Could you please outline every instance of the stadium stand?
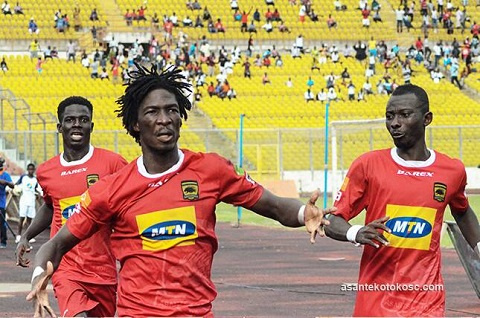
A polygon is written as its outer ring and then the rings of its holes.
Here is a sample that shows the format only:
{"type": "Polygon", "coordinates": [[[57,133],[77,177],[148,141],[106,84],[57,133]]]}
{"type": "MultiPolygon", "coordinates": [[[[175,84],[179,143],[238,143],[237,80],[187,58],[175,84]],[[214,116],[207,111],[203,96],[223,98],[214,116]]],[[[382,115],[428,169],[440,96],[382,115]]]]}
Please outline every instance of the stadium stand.
{"type": "MultiPolygon", "coordinates": [[[[421,29],[422,20],[419,6],[414,11],[413,29],[397,33],[395,19],[396,2],[379,1],[383,23],[374,23],[370,12],[370,28],[362,27],[362,13],[356,0],[341,1],[346,10],[335,11],[334,3],[326,0],[314,1],[312,7],[318,15],[319,21],[315,23],[310,17],[300,22],[301,0],[294,5],[286,0],[277,0],[274,7],[268,7],[263,1],[239,0],[240,11],[253,9],[247,19],[252,20],[254,11],[258,8],[262,20],[256,23],[257,33],[253,34],[254,45],[252,52],[244,49],[250,32],[240,32],[240,21],[235,21],[228,2],[220,4],[212,0],[200,0],[201,10],[188,9],[185,1],[156,1],[142,2],[129,0],[101,1],[85,0],[73,3],[67,1],[55,3],[44,1],[21,1],[26,16],[0,17],[0,24],[11,19],[9,32],[2,28],[1,39],[29,39],[37,36],[28,34],[25,25],[33,15],[42,30],[38,36],[40,40],[71,38],[90,33],[88,28],[94,25],[107,31],[150,32],[160,41],[153,56],[158,64],[172,63],[183,64],[192,43],[198,43],[189,59],[195,59],[201,71],[207,75],[204,80],[206,84],[195,89],[203,96],[195,102],[195,110],[222,135],[226,144],[235,144],[238,138],[237,128],[240,114],[245,114],[245,154],[250,170],[277,176],[280,170],[317,170],[323,168],[325,104],[319,101],[306,102],[304,98],[309,76],[314,83],[311,89],[315,96],[327,86],[327,77],[332,73],[335,77],[335,89],[339,99],[330,103],[330,121],[382,118],[389,94],[380,94],[376,86],[380,82],[386,87],[385,78],[389,78],[389,85],[403,84],[406,79],[402,64],[393,57],[386,74],[385,62],[377,57],[374,64],[376,72],[368,77],[374,94],[367,94],[358,102],[358,92],[364,87],[369,61],[368,57],[361,62],[353,57],[344,58],[344,45],[350,48],[361,39],[367,48],[372,40],[377,48],[380,40],[387,40],[388,53],[397,42],[401,47],[397,59],[410,61],[412,71],[411,82],[425,88],[431,96],[432,109],[435,114],[434,126],[429,131],[430,145],[455,157],[461,157],[467,166],[476,166],[478,162],[474,150],[478,149],[480,137],[476,129],[467,126],[480,124],[478,105],[475,95],[480,89],[479,78],[475,71],[476,55],[469,65],[459,57],[460,70],[470,68],[470,73],[460,79],[468,89],[460,90],[448,81],[451,64],[445,62],[453,52],[450,43],[456,36],[461,47],[467,36],[472,40],[473,34],[462,34],[458,28],[453,35],[440,26],[437,32],[429,31],[429,50],[441,40],[444,51],[439,65],[441,74],[446,77],[435,83],[430,72],[433,67],[420,60],[417,64],[413,52],[423,51],[414,49],[414,38],[426,39],[421,29]],[[60,8],[71,16],[76,5],[80,10],[83,29],[77,34],[71,29],[60,36],[53,27],[53,14],[60,8]],[[202,28],[182,27],[182,20],[188,15],[193,21],[204,13],[207,6],[213,20],[220,18],[225,27],[226,33],[209,33],[206,25],[202,28]],[[236,91],[236,99],[209,97],[207,86],[211,81],[215,86],[220,75],[220,81],[226,76],[230,85],[236,91]],[[234,44],[242,48],[241,58],[223,76],[218,58],[220,47],[225,43],[228,47],[227,60],[233,60],[230,51],[234,44]],[[173,38],[164,42],[165,32],[152,29],[151,17],[156,13],[162,27],[164,15],[169,18],[175,12],[180,26],[173,29],[173,38]],[[262,29],[267,9],[278,10],[284,23],[292,32],[279,32],[278,22],[274,22],[274,30],[269,34],[262,29]],[[276,59],[271,58],[271,67],[257,66],[256,55],[260,55],[260,65],[267,49],[273,49],[272,45],[277,45],[282,58],[283,66],[275,66],[276,59]],[[207,67],[208,60],[201,54],[204,35],[215,53],[213,73],[207,67]],[[145,9],[146,21],[133,21],[129,26],[122,15],[128,10],[137,12],[141,8],[145,9]],[[305,40],[305,53],[295,57],[295,40],[301,33],[305,40]],[[339,26],[329,29],[326,20],[331,12],[339,26]],[[91,22],[88,16],[93,8],[98,8],[99,21],[91,22]],[[249,52],[250,78],[244,76],[244,63],[249,52]],[[349,101],[348,86],[350,80],[355,87],[354,101],[349,101]],[[337,46],[339,54],[338,62],[332,62],[333,45],[337,46]],[[341,74],[347,68],[350,78],[342,81],[341,74]],[[189,37],[178,40],[180,47],[176,49],[177,39],[181,37],[180,31],[189,37]],[[261,84],[266,72],[270,83],[261,84]],[[313,60],[317,48],[319,52],[314,66],[313,60]],[[443,130],[443,126],[463,127],[443,130]]],[[[139,148],[127,134],[107,132],[123,129],[115,114],[115,99],[122,94],[123,88],[112,80],[91,79],[91,69],[82,66],[77,55],[77,63],[68,62],[64,59],[50,59],[41,65],[42,73],[37,72],[36,62],[25,55],[5,55],[8,68],[0,77],[0,86],[11,91],[15,97],[25,101],[31,114],[51,114],[26,116],[13,127],[14,107],[4,107],[3,131],[55,130],[54,116],[57,103],[67,95],[82,95],[92,100],[95,109],[93,143],[119,152],[130,160],[139,154],[139,148]]],[[[391,146],[390,138],[384,130],[373,133],[368,126],[362,131],[344,134],[341,141],[343,163],[347,167],[360,151],[391,146]]],[[[203,125],[194,122],[194,115],[185,125],[180,144],[188,148],[203,151],[210,149],[202,132],[196,131],[203,125]]],[[[49,133],[47,140],[40,134],[32,134],[33,154],[38,162],[60,150],[62,146],[55,143],[55,133],[49,133]],[[47,153],[40,151],[46,145],[47,153]]],[[[131,50],[132,43],[124,43],[125,58],[121,66],[129,69],[134,58],[145,62],[152,51],[148,43],[143,43],[142,50],[131,50]]],[[[109,53],[107,36],[100,46],[78,47],[86,50],[91,64],[95,48],[106,49],[109,77],[113,78],[112,63],[117,55],[109,53]]],[[[465,6],[470,22],[466,22],[469,29],[478,19],[474,2],[465,6]]],[[[189,65],[194,85],[199,72],[189,65]]],[[[20,143],[19,152],[26,151],[25,146],[20,143]]]]}

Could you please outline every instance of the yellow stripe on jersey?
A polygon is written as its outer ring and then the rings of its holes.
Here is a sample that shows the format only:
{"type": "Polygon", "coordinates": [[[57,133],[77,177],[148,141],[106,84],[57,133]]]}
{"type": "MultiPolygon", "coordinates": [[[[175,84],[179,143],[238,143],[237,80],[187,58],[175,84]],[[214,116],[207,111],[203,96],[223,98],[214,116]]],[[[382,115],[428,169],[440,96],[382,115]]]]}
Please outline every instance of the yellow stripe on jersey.
{"type": "Polygon", "coordinates": [[[195,240],[198,236],[196,220],[195,206],[187,206],[173,209],[150,212],[145,214],[137,215],[136,219],[139,233],[142,240],[142,247],[144,250],[155,251],[165,250],[176,246],[195,245],[195,240]]]}
{"type": "Polygon", "coordinates": [[[424,207],[396,205],[388,204],[386,208],[386,215],[391,217],[386,223],[386,226],[391,229],[392,233],[385,233],[385,238],[390,242],[389,246],[397,248],[407,248],[421,250],[429,250],[432,237],[433,229],[437,210],[432,208],[424,207]]]}

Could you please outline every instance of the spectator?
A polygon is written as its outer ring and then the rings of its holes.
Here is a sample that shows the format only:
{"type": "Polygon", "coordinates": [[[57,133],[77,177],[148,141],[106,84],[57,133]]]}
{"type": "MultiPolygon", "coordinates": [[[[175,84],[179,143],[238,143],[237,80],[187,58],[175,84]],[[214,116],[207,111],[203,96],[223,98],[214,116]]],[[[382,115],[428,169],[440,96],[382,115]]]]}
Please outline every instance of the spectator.
{"type": "Polygon", "coordinates": [[[270,19],[268,19],[264,25],[261,27],[268,33],[269,33],[273,31],[273,26],[270,19]]]}
{"type": "Polygon", "coordinates": [[[338,100],[338,96],[336,92],[334,87],[330,87],[328,90],[327,95],[327,100],[330,101],[336,101],[338,100]]]}
{"type": "Polygon", "coordinates": [[[367,78],[362,87],[365,93],[368,94],[373,94],[372,86],[368,79],[367,78]]]}
{"type": "Polygon", "coordinates": [[[220,18],[218,18],[216,24],[215,22],[215,26],[216,32],[223,33],[225,33],[225,28],[222,23],[220,18]]]}
{"type": "Polygon", "coordinates": [[[95,25],[93,25],[91,29],[92,38],[93,40],[93,44],[96,45],[97,41],[97,30],[95,25]]]}
{"type": "Polygon", "coordinates": [[[248,27],[247,30],[250,33],[257,33],[256,27],[253,20],[252,22],[251,20],[251,22],[248,27]]]}
{"type": "Polygon", "coordinates": [[[287,81],[286,80],[285,85],[289,88],[293,87],[293,83],[291,79],[291,77],[289,77],[287,81]]]}
{"type": "Polygon", "coordinates": [[[234,21],[236,22],[240,22],[242,17],[242,13],[241,15],[240,11],[236,10],[235,11],[233,15],[234,21]]]}
{"type": "Polygon", "coordinates": [[[315,96],[314,95],[311,91],[309,87],[306,92],[304,94],[305,101],[308,103],[309,101],[313,101],[315,100],[315,96]]]}
{"type": "Polygon", "coordinates": [[[67,23],[64,15],[58,18],[56,22],[56,28],[57,32],[61,33],[65,32],[65,30],[67,27],[67,23]]]}
{"type": "Polygon", "coordinates": [[[128,9],[127,8],[125,15],[124,13],[124,18],[126,22],[127,26],[131,26],[132,25],[133,17],[133,13],[128,9]]]}
{"type": "Polygon", "coordinates": [[[359,102],[363,100],[363,101],[367,102],[366,98],[365,97],[365,93],[363,89],[364,88],[361,88],[358,93],[357,98],[357,102],[359,102]]]}
{"type": "Polygon", "coordinates": [[[44,60],[51,59],[52,59],[51,46],[48,46],[44,51],[44,60]]]}
{"type": "Polygon", "coordinates": [[[205,7],[203,14],[203,20],[206,21],[210,21],[212,18],[210,13],[207,7],[205,7]]]}
{"type": "Polygon", "coordinates": [[[230,100],[237,97],[237,94],[234,88],[233,87],[229,87],[231,88],[227,91],[227,98],[230,100]]]}
{"type": "Polygon", "coordinates": [[[24,13],[23,14],[23,9],[19,3],[20,2],[17,2],[14,8],[14,13],[18,15],[21,15],[19,14],[23,15],[24,13]]]}
{"type": "Polygon", "coordinates": [[[273,14],[270,10],[270,8],[267,8],[267,10],[264,16],[267,21],[272,19],[273,14]]]}
{"type": "MultiPolygon", "coordinates": [[[[102,69],[102,73],[100,75],[100,79],[103,80],[109,80],[109,75],[105,67],[103,68],[102,69]]],[[[118,72],[117,70],[117,75],[115,76],[118,76],[118,72]]],[[[118,65],[117,68],[118,70],[118,65]]]]}
{"type": "Polygon", "coordinates": [[[9,71],[8,66],[5,60],[5,57],[3,57],[1,62],[0,63],[0,68],[4,73],[8,71],[8,69],[9,71]]]}
{"type": "Polygon", "coordinates": [[[378,9],[377,9],[374,11],[373,20],[375,23],[380,22],[384,23],[383,22],[379,12],[381,11],[378,9]]]}
{"type": "Polygon", "coordinates": [[[279,12],[278,9],[275,8],[273,13],[272,14],[271,20],[274,21],[278,22],[282,20],[279,12]]]}
{"type": "Polygon", "coordinates": [[[274,1],[275,0],[265,0],[265,3],[267,6],[272,5],[270,6],[275,6],[274,1]]]}
{"type": "Polygon", "coordinates": [[[51,49],[51,54],[52,58],[58,58],[58,51],[55,46],[54,46],[52,50],[51,49]]]}
{"type": "Polygon", "coordinates": [[[251,7],[247,14],[244,10],[243,13],[241,15],[241,20],[240,18],[241,24],[241,31],[242,33],[248,30],[248,17],[251,12],[252,8],[251,7]]]}
{"type": "Polygon", "coordinates": [[[317,100],[321,102],[323,104],[327,99],[327,94],[324,89],[323,87],[317,95],[317,100]]]}
{"type": "Polygon", "coordinates": [[[279,32],[283,33],[288,32],[286,33],[291,33],[290,29],[284,24],[283,20],[281,20],[278,26],[279,32]]]}
{"type": "Polygon", "coordinates": [[[309,77],[306,84],[308,88],[312,88],[313,84],[314,86],[314,81],[311,77],[310,75],[309,77]]]}
{"type": "Polygon", "coordinates": [[[146,17],[145,16],[145,10],[147,9],[146,5],[144,8],[144,6],[140,6],[138,10],[137,11],[137,22],[143,21],[147,21],[146,17]]]}
{"type": "Polygon", "coordinates": [[[309,14],[308,14],[311,20],[311,21],[316,22],[320,21],[319,20],[318,15],[314,12],[313,8],[312,10],[310,10],[309,14]]]}
{"type": "Polygon", "coordinates": [[[397,33],[402,33],[403,31],[403,27],[405,12],[401,7],[398,7],[397,11],[396,9],[395,11],[396,21],[396,25],[397,33]]]}
{"type": "Polygon", "coordinates": [[[343,51],[344,58],[349,58],[353,57],[353,49],[347,44],[346,43],[343,51]]]}
{"type": "Polygon", "coordinates": [[[330,13],[329,16],[327,20],[327,25],[330,30],[332,27],[335,28],[337,27],[337,23],[333,17],[332,17],[330,13]]]}
{"type": "Polygon", "coordinates": [[[247,57],[245,61],[242,65],[244,68],[244,75],[245,79],[246,77],[251,78],[251,73],[250,71],[251,63],[250,63],[248,58],[247,57]]]}
{"type": "Polygon", "coordinates": [[[35,59],[38,58],[38,51],[40,48],[39,44],[37,39],[33,39],[29,46],[30,57],[31,59],[35,59]]]}
{"type": "Polygon", "coordinates": [[[213,84],[213,82],[210,82],[209,86],[207,87],[207,91],[210,97],[214,97],[212,96],[216,95],[215,92],[215,88],[213,84]]]}
{"type": "Polygon", "coordinates": [[[77,32],[79,32],[81,28],[81,21],[80,14],[80,10],[77,6],[76,8],[75,6],[73,15],[74,21],[74,30],[77,32]]]}
{"type": "Polygon", "coordinates": [[[198,14],[195,22],[195,28],[203,28],[204,26],[203,22],[202,21],[202,20],[198,14]]]}
{"type": "MultiPolygon", "coordinates": [[[[158,31],[160,28],[160,23],[159,18],[157,13],[155,12],[153,16],[151,21],[152,27],[154,30],[158,31]]],[[[130,21],[130,25],[132,24],[130,21]]]]}
{"type": "Polygon", "coordinates": [[[33,17],[29,20],[28,30],[30,34],[36,33],[34,34],[39,34],[40,30],[38,27],[38,26],[33,17]]]}
{"type": "Polygon", "coordinates": [[[263,85],[270,84],[271,84],[271,81],[270,81],[267,73],[265,72],[263,77],[262,78],[262,83],[263,85]]]}
{"type": "Polygon", "coordinates": [[[184,27],[192,27],[193,25],[193,21],[189,18],[191,17],[187,16],[183,19],[182,23],[184,27]]]}
{"type": "Polygon", "coordinates": [[[97,12],[96,8],[95,8],[91,11],[90,18],[89,16],[90,21],[99,21],[98,13],[97,12]]]}
{"type": "Polygon", "coordinates": [[[253,20],[258,22],[262,21],[260,19],[261,16],[259,11],[258,8],[257,8],[254,13],[253,16],[253,20]]]}
{"type": "Polygon", "coordinates": [[[444,77],[442,72],[440,72],[438,68],[436,68],[431,71],[431,77],[434,83],[436,84],[440,83],[440,80],[444,77]]]}
{"type": "Polygon", "coordinates": [[[347,87],[347,89],[349,101],[351,101],[355,100],[355,86],[352,81],[350,81],[347,87]]]}
{"type": "Polygon", "coordinates": [[[91,78],[94,79],[98,78],[99,77],[98,70],[99,66],[99,62],[98,60],[94,60],[91,64],[91,78]]]}
{"type": "Polygon", "coordinates": [[[41,74],[43,70],[42,66],[45,61],[44,60],[43,62],[41,57],[38,57],[35,67],[35,68],[40,76],[40,74],[41,74]]]}
{"type": "Polygon", "coordinates": [[[298,35],[298,36],[295,41],[295,47],[299,49],[302,54],[304,53],[304,40],[302,34],[298,35]]]}
{"type": "Polygon", "coordinates": [[[356,53],[355,56],[356,59],[361,62],[367,58],[366,51],[367,48],[365,44],[360,41],[358,41],[353,47],[356,53]]]}
{"type": "Polygon", "coordinates": [[[72,40],[69,40],[69,43],[67,45],[67,62],[71,60],[72,59],[75,64],[76,47],[72,40]]]}
{"type": "Polygon", "coordinates": [[[12,15],[12,14],[11,10],[10,5],[7,0],[5,0],[1,7],[2,11],[4,15],[12,15]]]}
{"type": "Polygon", "coordinates": [[[232,10],[238,10],[239,8],[237,0],[230,0],[230,6],[232,10]]]}
{"type": "Polygon", "coordinates": [[[364,8],[361,12],[362,18],[362,27],[364,27],[368,29],[370,25],[370,19],[369,21],[370,14],[370,10],[369,10],[367,5],[366,4],[364,8]]]}
{"type": "Polygon", "coordinates": [[[334,7],[336,11],[345,11],[347,8],[347,6],[343,5],[342,4],[340,0],[334,0],[334,7]]]}
{"type": "Polygon", "coordinates": [[[302,23],[306,22],[305,21],[305,16],[307,15],[307,11],[306,6],[302,4],[300,7],[299,12],[299,21],[302,23]]]}
{"type": "Polygon", "coordinates": [[[173,26],[177,27],[179,26],[178,21],[178,17],[177,17],[175,12],[173,12],[173,13],[170,17],[169,19],[173,25],[173,26]]]}
{"type": "Polygon", "coordinates": [[[201,10],[201,6],[199,2],[197,1],[199,0],[194,0],[193,4],[192,5],[192,10],[201,10]]]}
{"type": "Polygon", "coordinates": [[[345,67],[343,72],[341,74],[342,81],[346,81],[344,80],[349,79],[351,78],[347,68],[345,67]]]}
{"type": "Polygon", "coordinates": [[[300,49],[296,46],[293,46],[292,50],[291,51],[291,55],[293,59],[298,58],[302,58],[300,49]]]}
{"type": "Polygon", "coordinates": [[[453,59],[452,64],[450,67],[450,72],[451,82],[452,84],[456,83],[461,91],[462,87],[463,88],[458,79],[459,67],[459,65],[457,59],[453,59]]]}

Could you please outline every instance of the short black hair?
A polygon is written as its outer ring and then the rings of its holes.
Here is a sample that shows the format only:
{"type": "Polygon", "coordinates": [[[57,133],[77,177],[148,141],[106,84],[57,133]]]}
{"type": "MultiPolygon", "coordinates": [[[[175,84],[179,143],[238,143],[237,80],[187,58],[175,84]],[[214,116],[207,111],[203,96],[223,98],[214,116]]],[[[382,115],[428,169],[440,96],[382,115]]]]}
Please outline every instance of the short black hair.
{"type": "Polygon", "coordinates": [[[35,164],[34,163],[30,163],[27,165],[27,169],[29,169],[31,167],[35,168],[35,164]]]}
{"type": "Polygon", "coordinates": [[[66,107],[76,104],[78,105],[82,105],[86,106],[89,110],[92,118],[93,116],[93,106],[89,100],[83,97],[79,96],[70,96],[65,99],[59,103],[59,105],[57,109],[57,113],[58,119],[61,122],[63,119],[63,117],[66,107]]]}
{"type": "Polygon", "coordinates": [[[137,70],[128,72],[130,79],[126,86],[125,93],[115,102],[120,105],[116,112],[118,117],[122,119],[122,123],[128,134],[130,134],[138,144],[140,136],[138,132],[133,129],[138,119],[138,112],[140,105],[148,94],[152,91],[158,89],[163,89],[175,95],[176,100],[178,104],[181,118],[187,120],[187,112],[191,109],[192,105],[187,96],[192,92],[191,84],[187,82],[185,77],[181,74],[181,70],[173,66],[161,70],[157,70],[157,66],[153,64],[149,69],[135,62],[137,70]]]}
{"type": "Polygon", "coordinates": [[[421,108],[423,114],[429,112],[429,99],[427,94],[425,90],[419,86],[412,84],[406,84],[399,86],[393,91],[392,96],[398,96],[410,94],[414,94],[416,97],[418,101],[418,107],[421,108]]]}

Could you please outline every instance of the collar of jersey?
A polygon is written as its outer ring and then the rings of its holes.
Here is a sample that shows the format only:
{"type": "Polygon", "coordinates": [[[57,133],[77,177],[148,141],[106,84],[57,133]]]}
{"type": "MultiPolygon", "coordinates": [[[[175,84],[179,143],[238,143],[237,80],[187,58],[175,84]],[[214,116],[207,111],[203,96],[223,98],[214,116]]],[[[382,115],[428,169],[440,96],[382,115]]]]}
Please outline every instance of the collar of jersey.
{"type": "Polygon", "coordinates": [[[64,159],[64,153],[63,151],[60,155],[60,162],[62,166],[73,166],[82,164],[86,163],[93,155],[94,149],[95,148],[91,145],[90,144],[88,153],[85,156],[78,160],[70,161],[69,162],[64,159]]]}
{"type": "Polygon", "coordinates": [[[436,158],[436,156],[435,152],[430,149],[426,149],[430,152],[430,156],[427,160],[423,161],[405,160],[400,157],[397,152],[397,148],[395,147],[391,149],[391,156],[394,161],[398,164],[405,167],[415,168],[419,168],[428,167],[434,163],[436,158]]]}
{"type": "Polygon", "coordinates": [[[139,173],[143,176],[147,178],[153,179],[162,177],[178,170],[182,164],[184,160],[185,155],[184,154],[179,148],[178,151],[179,158],[178,162],[166,171],[156,174],[152,174],[148,173],[144,165],[143,159],[143,155],[138,158],[137,161],[137,168],[139,173]]]}

